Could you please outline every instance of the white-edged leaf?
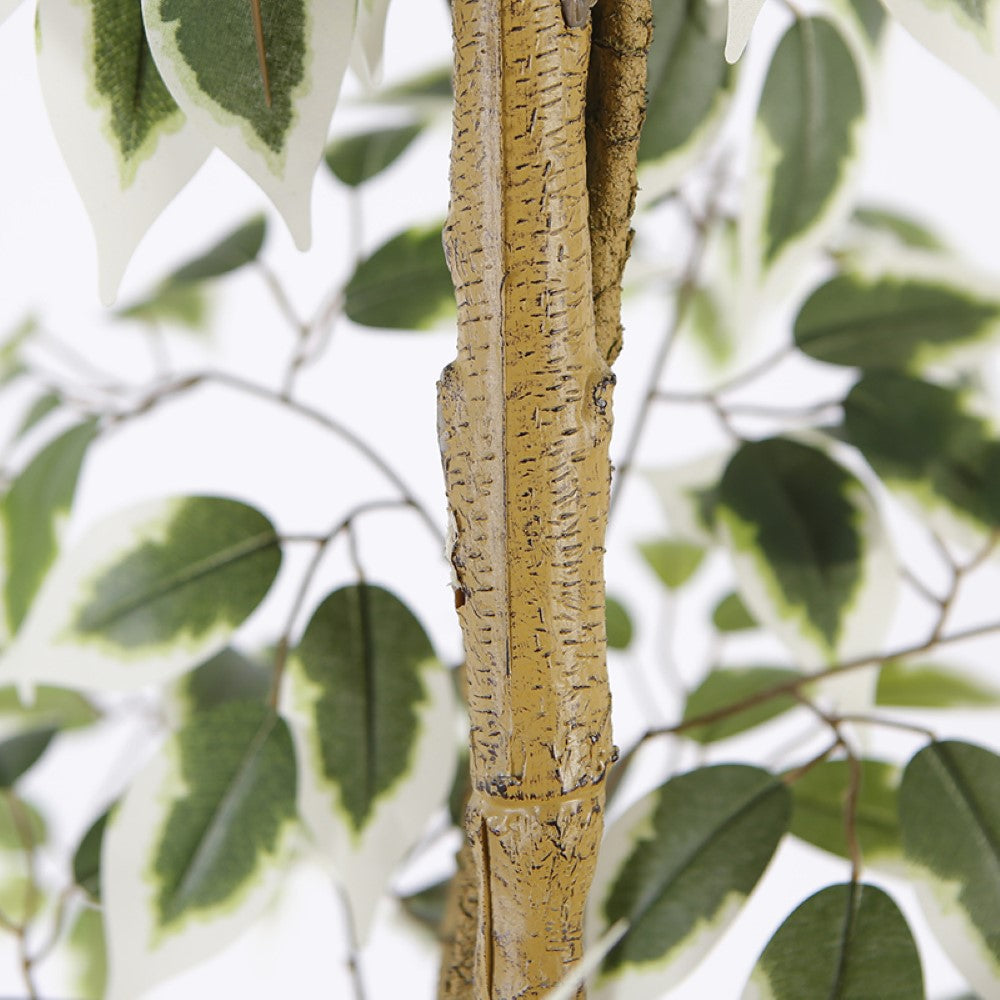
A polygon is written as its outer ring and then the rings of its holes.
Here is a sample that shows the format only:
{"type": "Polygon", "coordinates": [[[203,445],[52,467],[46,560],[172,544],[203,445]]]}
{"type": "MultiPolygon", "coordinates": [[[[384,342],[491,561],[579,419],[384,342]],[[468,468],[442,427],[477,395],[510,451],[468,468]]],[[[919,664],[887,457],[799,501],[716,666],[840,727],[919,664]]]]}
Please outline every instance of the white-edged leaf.
{"type": "Polygon", "coordinates": [[[782,924],[764,949],[741,1000],[920,1000],[925,1000],[920,957],[906,920],[893,900],[879,888],[866,884],[850,883],[825,887],[802,903],[782,924]]]}
{"type": "Polygon", "coordinates": [[[295,812],[296,766],[287,724],[262,704],[233,702],[194,718],[167,743],[137,777],[112,815],[103,838],[101,876],[110,976],[108,1000],[133,1000],[151,985],[215,953],[238,936],[266,908],[280,884],[299,828],[295,812]]]}
{"type": "Polygon", "coordinates": [[[133,251],[153,221],[200,167],[211,145],[191,127],[166,88],[150,56],[137,2],[126,0],[39,0],[37,19],[39,77],[48,115],[60,148],[94,227],[97,244],[100,296],[110,306],[133,251]]]}
{"type": "Polygon", "coordinates": [[[715,511],[719,481],[730,457],[730,452],[717,452],[687,463],[648,470],[646,476],[658,499],[666,517],[672,536],[693,543],[708,546],[717,542],[715,511]]]}
{"type": "Polygon", "coordinates": [[[299,249],[307,249],[311,239],[311,190],[354,37],[356,0],[260,0],[263,53],[262,62],[250,4],[243,0],[142,0],[142,12],[153,57],[172,95],[197,129],[250,175],[279,209],[299,249]]]}
{"type": "Polygon", "coordinates": [[[19,6],[22,0],[0,0],[0,24],[19,6]]]}
{"type": "Polygon", "coordinates": [[[389,0],[357,0],[357,23],[353,50],[351,56],[351,66],[355,73],[362,81],[375,86],[381,81],[383,48],[389,0]]]}
{"type": "Polygon", "coordinates": [[[1000,974],[1000,756],[980,746],[954,741],[930,743],[908,762],[901,783],[899,805],[903,849],[913,869],[910,874],[927,921],[948,955],[974,989],[985,997],[996,997],[1000,974]]]}
{"type": "Polygon", "coordinates": [[[725,48],[725,57],[728,62],[735,63],[741,56],[748,42],[757,18],[763,6],[764,0],[728,0],[728,19],[725,48]]]}
{"type": "Polygon", "coordinates": [[[873,500],[856,477],[817,448],[786,438],[774,438],[744,444],[729,463],[719,488],[718,519],[734,563],[740,594],[751,613],[785,642],[802,666],[813,666],[876,649],[887,628],[897,593],[895,562],[891,547],[873,500]]]}
{"type": "Polygon", "coordinates": [[[292,727],[300,765],[300,811],[322,852],[330,859],[351,903],[355,924],[361,940],[368,934],[375,906],[395,866],[421,835],[428,818],[446,802],[457,755],[449,734],[453,731],[454,712],[452,684],[418,621],[396,597],[381,588],[361,584],[333,591],[316,610],[298,646],[289,656],[281,699],[292,727]]]}
{"type": "Polygon", "coordinates": [[[724,931],[762,875],[788,825],[791,805],[787,787],[767,772],[745,765],[718,765],[680,775],[643,798],[607,831],[588,907],[588,932],[597,938],[620,921],[628,922],[628,930],[606,957],[592,991],[593,1000],[654,1000],[689,973],[724,931]]]}
{"type": "Polygon", "coordinates": [[[741,238],[745,276],[755,286],[765,277],[768,285],[781,288],[788,274],[798,271],[807,252],[822,244],[850,209],[854,183],[859,174],[861,141],[865,119],[865,89],[863,74],[852,47],[838,26],[824,18],[797,18],[780,41],[771,62],[759,104],[751,146],[741,238]]]}
{"type": "Polygon", "coordinates": [[[46,445],[17,477],[0,501],[0,548],[3,578],[2,600],[0,606],[0,632],[8,637],[18,630],[46,574],[54,562],[73,500],[80,471],[86,452],[97,432],[97,422],[92,420],[70,428],[46,445]]]}
{"type": "Polygon", "coordinates": [[[265,596],[278,571],[282,553],[273,526],[263,514],[241,502],[225,498],[197,496],[150,501],[130,507],[99,522],[59,559],[50,571],[18,635],[0,663],[0,681],[55,685],[84,690],[131,690],[175,677],[218,652],[265,596]]]}

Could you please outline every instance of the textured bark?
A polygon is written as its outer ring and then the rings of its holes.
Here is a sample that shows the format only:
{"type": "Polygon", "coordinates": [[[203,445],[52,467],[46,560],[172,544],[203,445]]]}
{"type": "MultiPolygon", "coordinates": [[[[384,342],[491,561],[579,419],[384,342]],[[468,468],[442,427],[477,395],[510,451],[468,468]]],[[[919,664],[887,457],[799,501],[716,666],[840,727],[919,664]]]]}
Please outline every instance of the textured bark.
{"type": "MultiPolygon", "coordinates": [[[[467,846],[453,894],[440,997],[485,1000],[539,999],[562,980],[582,955],[582,917],[602,832],[605,774],[613,758],[605,652],[603,552],[610,474],[608,457],[613,379],[595,333],[584,118],[590,29],[567,29],[558,0],[454,0],[456,114],[452,158],[452,201],[444,240],[459,305],[459,354],[439,381],[440,438],[451,517],[451,561],[466,650],[472,790],[466,817],[467,846]]],[[[623,246],[611,265],[617,287],[626,250],[623,246]]],[[[634,174],[624,204],[633,198],[634,174]]]]}

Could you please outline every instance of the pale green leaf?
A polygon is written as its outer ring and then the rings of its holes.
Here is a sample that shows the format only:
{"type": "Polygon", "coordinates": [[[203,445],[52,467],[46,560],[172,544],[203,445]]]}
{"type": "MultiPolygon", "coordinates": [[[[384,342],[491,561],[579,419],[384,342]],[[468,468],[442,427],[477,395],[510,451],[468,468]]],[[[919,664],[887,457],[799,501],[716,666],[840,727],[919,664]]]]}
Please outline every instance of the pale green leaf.
{"type": "Polygon", "coordinates": [[[120,280],[134,249],[153,221],[196,171],[208,153],[211,145],[189,125],[158,74],[147,44],[139,5],[133,0],[39,0],[37,25],[39,74],[47,110],[55,135],[95,230],[98,247],[100,293],[106,304],[113,302],[120,280]]]}
{"type": "Polygon", "coordinates": [[[673,188],[718,132],[730,104],[735,84],[735,71],[726,63],[723,53],[726,26],[724,9],[706,0],[653,0],[654,30],[647,65],[647,107],[638,156],[642,177],[641,183],[647,197],[673,188]]]}
{"type": "Polygon", "coordinates": [[[801,351],[818,360],[833,364],[874,368],[918,369],[946,352],[991,340],[1000,332],[1000,297],[987,297],[940,278],[886,274],[873,276],[853,273],[836,276],[813,292],[801,309],[794,325],[795,342],[801,351]]]}
{"type": "Polygon", "coordinates": [[[610,649],[625,650],[631,643],[634,632],[632,621],[627,609],[622,602],[609,595],[606,599],[606,616],[607,642],[610,649]]]}
{"type": "Polygon", "coordinates": [[[876,693],[876,705],[922,708],[968,708],[997,706],[1000,702],[1000,690],[971,677],[947,664],[891,660],[884,663],[880,671],[876,693]]]}
{"type": "Polygon", "coordinates": [[[925,1000],[919,953],[905,919],[889,895],[871,885],[854,883],[829,886],[807,899],[786,919],[768,943],[755,968],[741,1000],[925,1000]]]}
{"type": "Polygon", "coordinates": [[[24,855],[27,839],[35,847],[45,844],[48,837],[47,825],[42,815],[34,805],[19,796],[6,795],[0,796],[0,851],[21,855],[24,855]]]}
{"type": "Polygon", "coordinates": [[[930,743],[912,758],[905,769],[900,790],[899,813],[904,851],[913,868],[911,874],[923,912],[948,956],[975,990],[986,996],[994,996],[1000,977],[1000,757],[987,749],[967,743],[950,741],[930,743]]]}
{"type": "Polygon", "coordinates": [[[392,238],[359,263],[345,289],[344,312],[353,322],[366,327],[412,330],[430,329],[455,318],[454,289],[445,260],[441,237],[441,224],[410,229],[392,238]]]}
{"type": "Polygon", "coordinates": [[[357,187],[376,176],[399,159],[423,130],[423,123],[418,123],[375,129],[334,140],[326,149],[325,162],[337,179],[348,186],[357,187]]]}
{"type": "Polygon", "coordinates": [[[723,597],[714,608],[712,616],[712,623],[719,632],[728,633],[758,628],[758,624],[736,592],[731,592],[723,597]]]}
{"type": "Polygon", "coordinates": [[[2,528],[2,549],[6,572],[3,584],[3,618],[11,635],[19,629],[45,577],[56,557],[65,522],[69,515],[84,457],[97,432],[97,422],[92,420],[71,428],[44,447],[14,481],[9,490],[0,500],[0,524],[2,528]]]}
{"type": "Polygon", "coordinates": [[[331,857],[350,900],[358,933],[364,938],[370,927],[374,906],[395,866],[419,837],[430,815],[445,804],[455,762],[454,746],[448,735],[453,725],[453,696],[450,678],[435,658],[429,641],[418,621],[396,597],[381,588],[361,584],[332,592],[316,610],[298,646],[290,654],[282,692],[301,764],[300,810],[320,849],[331,857]]]}
{"type": "Polygon", "coordinates": [[[0,387],[4,386],[25,371],[23,356],[23,349],[38,330],[38,321],[33,315],[28,315],[9,332],[4,336],[0,345],[0,387]]]}
{"type": "Polygon", "coordinates": [[[261,252],[267,234],[267,223],[264,215],[256,215],[230,232],[202,254],[176,270],[166,279],[168,283],[176,285],[196,283],[224,276],[255,261],[261,252]]]}
{"type": "MultiPolygon", "coordinates": [[[[874,236],[886,236],[905,246],[920,250],[940,251],[945,249],[945,245],[939,236],[922,222],[894,210],[878,207],[864,206],[857,209],[850,223],[860,230],[874,236]]],[[[879,3],[876,8],[884,14],[884,10],[879,3]]]]}
{"type": "Polygon", "coordinates": [[[736,567],[740,595],[757,620],[777,633],[804,662],[821,662],[875,648],[884,633],[895,598],[895,563],[874,503],[856,477],[821,451],[791,439],[776,438],[744,444],[728,465],[720,486],[719,518],[736,567]]]}
{"type": "Polygon", "coordinates": [[[45,392],[34,399],[22,417],[12,437],[15,441],[19,440],[51,414],[60,408],[63,401],[61,395],[56,392],[45,392]]]}
{"type": "Polygon", "coordinates": [[[204,331],[208,326],[211,313],[211,305],[207,289],[197,284],[176,284],[167,282],[159,285],[146,297],[118,311],[116,316],[154,325],[169,324],[183,327],[196,332],[204,331]]]}
{"type": "MultiPolygon", "coordinates": [[[[687,722],[751,698],[780,684],[795,680],[800,674],[787,668],[756,666],[752,667],[714,668],[688,696],[684,708],[683,721],[687,722]]],[[[683,731],[685,736],[700,743],[707,744],[728,738],[764,723],[801,704],[792,693],[785,693],[768,699],[712,722],[687,728],[683,731]]]]}
{"type": "Polygon", "coordinates": [[[22,700],[21,694],[15,686],[0,687],[0,728],[4,733],[19,732],[29,728],[43,728],[50,727],[62,730],[88,726],[101,716],[92,703],[74,691],[41,685],[35,686],[28,701],[22,700]]]}
{"type": "Polygon", "coordinates": [[[421,111],[442,106],[450,106],[453,98],[452,83],[452,69],[450,65],[442,65],[385,88],[376,94],[373,99],[385,104],[396,104],[421,111]]]}
{"type": "Polygon", "coordinates": [[[24,624],[0,666],[10,680],[56,684],[77,689],[131,690],[175,677],[218,652],[267,593],[280,565],[281,554],[274,528],[263,514],[238,501],[214,497],[182,497],[143,503],[114,514],[89,530],[80,542],[61,557],[50,572],[24,624]]]}
{"type": "Polygon", "coordinates": [[[685,976],[724,932],[763,873],[787,827],[791,802],[787,788],[764,770],[740,765],[722,765],[701,769],[676,777],[638,802],[609,830],[598,867],[589,913],[590,934],[598,935],[623,919],[629,929],[604,960],[594,990],[595,1000],[645,1000],[658,997],[685,976]]]}
{"type": "MultiPolygon", "coordinates": [[[[845,759],[821,762],[794,781],[793,788],[793,808],[791,832],[798,837],[822,849],[844,858],[850,858],[845,829],[845,811],[852,775],[851,765],[845,759]]],[[[854,827],[865,863],[896,863],[902,856],[899,831],[897,797],[901,768],[883,761],[865,759],[860,761],[860,783],[856,806],[854,827]]]]}
{"type": "Polygon", "coordinates": [[[701,564],[705,555],[705,548],[688,542],[663,539],[644,542],[637,547],[647,564],[667,588],[676,589],[684,585],[694,574],[701,564]]]}
{"type": "Polygon", "coordinates": [[[80,910],[67,936],[73,972],[74,993],[73,1000],[104,1000],[107,984],[107,959],[103,920],[100,911],[86,907],[80,910]]]}
{"type": "Polygon", "coordinates": [[[135,780],[112,816],[104,835],[100,871],[108,941],[110,976],[109,1000],[124,1000],[140,995],[144,989],[225,947],[262,913],[280,885],[290,857],[296,826],[296,764],[287,725],[264,705],[234,701],[194,718],[172,737],[135,780]]]}
{"type": "Polygon", "coordinates": [[[308,248],[311,236],[310,205],[313,178],[325,144],[328,127],[348,61],[355,29],[356,0],[260,0],[264,56],[261,64],[251,8],[244,0],[142,0],[142,12],[153,57],[172,95],[199,132],[225,152],[255,180],[278,207],[300,249],[308,248]]]}
{"type": "Polygon", "coordinates": [[[820,245],[848,209],[853,181],[856,176],[865,103],[862,79],[851,49],[835,24],[822,18],[795,18],[774,53],[763,88],[751,150],[745,236],[748,270],[774,271],[780,262],[797,267],[807,249],[820,245]]]}

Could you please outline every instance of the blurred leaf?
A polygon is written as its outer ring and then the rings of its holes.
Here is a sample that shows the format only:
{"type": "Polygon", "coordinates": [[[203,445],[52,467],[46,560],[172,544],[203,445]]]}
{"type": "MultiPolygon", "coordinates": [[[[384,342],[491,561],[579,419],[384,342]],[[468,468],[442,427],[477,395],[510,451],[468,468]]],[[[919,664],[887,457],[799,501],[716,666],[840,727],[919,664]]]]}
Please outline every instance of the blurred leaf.
{"type": "Polygon", "coordinates": [[[178,694],[187,714],[195,714],[233,700],[252,700],[265,701],[271,689],[273,670],[271,666],[245,655],[231,646],[227,646],[189,673],[185,674],[178,682],[178,694]]]}
{"type": "Polygon", "coordinates": [[[444,916],[451,880],[445,879],[407,896],[402,897],[400,901],[406,913],[438,937],[440,932],[444,916]]]}
{"type": "Polygon", "coordinates": [[[14,432],[12,439],[15,441],[19,440],[42,421],[48,415],[58,409],[62,404],[62,398],[57,392],[46,392],[37,397],[28,408],[14,432]]]}
{"type": "Polygon", "coordinates": [[[908,663],[897,660],[885,661],[880,671],[876,695],[876,705],[922,708],[970,708],[995,706],[1000,703],[1000,690],[986,685],[962,673],[949,665],[928,663],[908,663]]]}
{"type": "Polygon", "coordinates": [[[712,619],[713,624],[718,631],[726,633],[758,628],[758,624],[749,612],[737,593],[731,592],[723,597],[717,604],[713,610],[712,619]]]}
{"type": "Polygon", "coordinates": [[[623,650],[629,647],[633,638],[633,625],[626,607],[618,599],[608,596],[606,600],[606,615],[607,643],[610,649],[623,650]]]}
{"type": "Polygon", "coordinates": [[[730,458],[730,452],[716,452],[691,462],[649,470],[647,477],[656,494],[665,514],[673,537],[708,547],[716,543],[716,510],[718,502],[718,487],[721,476],[730,458]]]}
{"type": "Polygon", "coordinates": [[[705,551],[703,547],[687,542],[664,539],[640,543],[638,549],[646,562],[666,587],[676,589],[684,585],[695,573],[704,559],[705,551]]]}
{"type": "Polygon", "coordinates": [[[196,284],[176,284],[168,282],[158,286],[147,298],[116,312],[119,317],[154,324],[164,323],[178,325],[197,332],[203,331],[208,324],[210,312],[210,302],[206,289],[196,284]]]}
{"type": "Polygon", "coordinates": [[[0,795],[0,851],[23,854],[25,847],[24,835],[27,834],[34,846],[44,845],[49,835],[45,820],[36,807],[19,795],[15,799],[10,794],[0,795]]]}
{"type": "Polygon", "coordinates": [[[259,257],[267,232],[267,219],[261,214],[253,217],[233,230],[202,254],[176,270],[166,279],[166,283],[173,285],[182,285],[198,283],[226,275],[253,262],[259,257]]]}
{"type": "Polygon", "coordinates": [[[409,147],[424,128],[423,122],[401,126],[375,129],[335,140],[326,148],[325,160],[328,167],[341,182],[352,187],[357,187],[376,176],[395,162],[409,147]]]}
{"type": "MultiPolygon", "coordinates": [[[[792,834],[822,849],[850,860],[845,830],[845,807],[851,779],[851,766],[847,760],[833,760],[820,763],[795,780],[792,786],[794,804],[791,825],[792,834]]],[[[898,818],[898,789],[901,772],[899,767],[883,761],[867,759],[860,761],[861,781],[856,807],[855,829],[865,863],[900,860],[902,855],[898,818]]]]}
{"type": "MultiPolygon", "coordinates": [[[[687,697],[683,715],[684,722],[735,704],[778,685],[798,678],[801,674],[791,669],[761,666],[737,668],[714,668],[687,697]]],[[[683,735],[699,743],[706,744],[723,740],[757,726],[800,705],[794,695],[789,693],[777,696],[715,721],[683,730],[683,735]]]]}
{"type": "Polygon", "coordinates": [[[446,101],[450,102],[452,98],[452,73],[451,66],[446,64],[424,72],[378,92],[372,99],[380,103],[401,103],[409,105],[424,100],[446,101]]]}
{"type": "Polygon", "coordinates": [[[441,239],[441,224],[409,229],[391,239],[358,264],[345,290],[344,313],[354,322],[363,326],[388,329],[423,330],[435,327],[445,320],[453,320],[455,313],[454,289],[445,260],[441,239]]]}
{"type": "Polygon", "coordinates": [[[933,742],[918,752],[906,765],[900,789],[899,814],[903,846],[924,915],[945,952],[974,990],[988,997],[994,995],[1000,978],[1000,757],[985,748],[958,741],[933,742]]]}
{"type": "Polygon", "coordinates": [[[885,8],[878,0],[850,0],[850,5],[864,31],[867,40],[874,46],[878,46],[884,36],[886,26],[888,18],[885,8]]]}
{"type": "Polygon", "coordinates": [[[787,788],[765,771],[740,764],[702,768],[674,778],[635,804],[607,833],[592,894],[588,924],[597,935],[624,919],[629,930],[603,961],[595,988],[596,997],[626,997],[636,1000],[660,996],[681,979],[730,924],[764,871],[786,829],[791,807],[787,788]]]}
{"type": "Polygon", "coordinates": [[[892,899],[880,889],[865,883],[827,886],[806,900],[784,921],[765,948],[751,976],[742,1000],[925,1000],[920,955],[905,919],[892,899]]]}
{"type": "Polygon", "coordinates": [[[50,727],[26,731],[0,741],[0,789],[10,789],[41,757],[59,730],[50,727]]]}
{"type": "Polygon", "coordinates": [[[95,902],[101,902],[101,854],[105,830],[111,813],[110,809],[99,816],[86,832],[80,842],[74,855],[72,864],[74,880],[95,902]]]}
{"type": "Polygon", "coordinates": [[[17,688],[13,686],[0,687],[0,720],[5,731],[50,727],[62,730],[83,727],[97,720],[100,714],[91,702],[76,692],[55,687],[41,685],[34,688],[30,701],[24,702],[17,688]]]}
{"type": "Polygon", "coordinates": [[[873,368],[917,369],[948,350],[993,338],[1000,330],[1000,299],[985,299],[968,290],[935,279],[894,275],[870,277],[852,273],[838,275],[818,288],[803,305],[794,324],[794,336],[797,347],[812,358],[832,364],[873,368]]]}
{"type": "Polygon", "coordinates": [[[75,974],[73,1000],[105,1000],[107,984],[107,959],[103,920],[100,911],[89,908],[82,908],[69,931],[67,941],[74,958],[75,974]]]}
{"type": "Polygon", "coordinates": [[[25,371],[22,355],[24,346],[39,329],[38,321],[34,316],[29,314],[6,335],[0,342],[0,387],[4,386],[25,371]]]}
{"type": "MultiPolygon", "coordinates": [[[[939,251],[945,248],[939,236],[920,222],[892,210],[868,206],[856,209],[852,222],[874,233],[889,235],[905,246],[917,249],[939,251]]],[[[880,4],[874,4],[864,0],[867,6],[877,10],[884,16],[884,10],[880,4]]]]}

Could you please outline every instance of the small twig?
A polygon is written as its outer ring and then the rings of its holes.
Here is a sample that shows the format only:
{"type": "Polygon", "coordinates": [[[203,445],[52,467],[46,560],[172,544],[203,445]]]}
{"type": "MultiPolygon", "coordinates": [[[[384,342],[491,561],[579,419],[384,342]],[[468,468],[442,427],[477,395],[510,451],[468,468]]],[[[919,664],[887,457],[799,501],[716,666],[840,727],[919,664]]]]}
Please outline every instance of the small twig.
{"type": "Polygon", "coordinates": [[[366,994],[360,962],[360,949],[349,899],[343,889],[338,886],[337,891],[342,904],[344,922],[347,941],[347,954],[346,963],[353,990],[354,1000],[366,1000],[366,994]]]}
{"type": "Polygon", "coordinates": [[[837,714],[836,719],[840,722],[868,725],[902,730],[915,733],[922,736],[933,742],[937,740],[937,736],[935,732],[927,727],[901,720],[885,718],[881,716],[862,713],[849,713],[847,714],[837,714]]]}
{"type": "Polygon", "coordinates": [[[782,776],[782,780],[789,785],[794,784],[817,766],[827,760],[838,750],[844,747],[841,737],[837,735],[831,744],[825,749],[805,763],[787,772],[782,776]]]}

